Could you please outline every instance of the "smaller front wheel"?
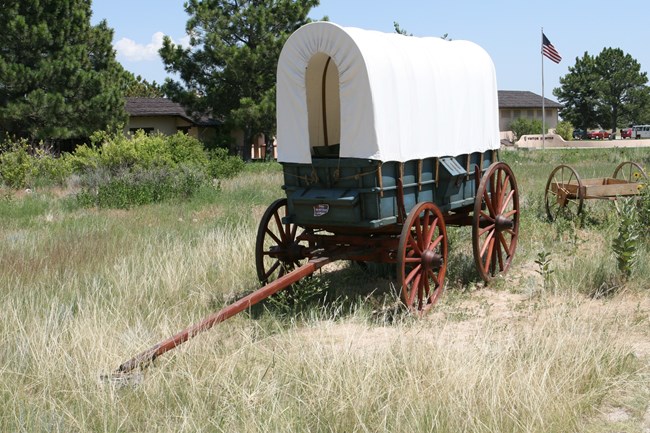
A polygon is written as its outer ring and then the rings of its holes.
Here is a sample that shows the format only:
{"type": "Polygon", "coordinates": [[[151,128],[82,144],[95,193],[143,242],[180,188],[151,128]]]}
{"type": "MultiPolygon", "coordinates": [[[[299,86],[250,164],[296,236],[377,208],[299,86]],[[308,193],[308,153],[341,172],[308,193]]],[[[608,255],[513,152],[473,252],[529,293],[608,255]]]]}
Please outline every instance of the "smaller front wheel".
{"type": "Polygon", "coordinates": [[[265,285],[285,275],[305,263],[307,258],[308,242],[299,240],[298,225],[286,221],[287,213],[287,199],[277,199],[265,212],[260,222],[256,240],[256,268],[259,281],[265,285]]]}
{"type": "Polygon", "coordinates": [[[448,252],[446,227],[443,216],[437,206],[429,201],[417,205],[411,210],[402,228],[398,250],[398,280],[401,284],[401,293],[404,304],[413,312],[422,314],[431,308],[443,292],[447,263],[448,252]]]}

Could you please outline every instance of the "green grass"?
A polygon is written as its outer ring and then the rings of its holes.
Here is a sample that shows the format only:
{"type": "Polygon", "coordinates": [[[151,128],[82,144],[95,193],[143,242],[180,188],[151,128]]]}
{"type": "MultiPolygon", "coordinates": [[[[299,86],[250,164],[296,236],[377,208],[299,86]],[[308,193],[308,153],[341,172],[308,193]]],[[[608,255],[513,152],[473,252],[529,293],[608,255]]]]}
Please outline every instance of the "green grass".
{"type": "Polygon", "coordinates": [[[564,162],[586,177],[606,177],[624,159],[650,163],[650,150],[553,150],[500,154],[517,176],[523,206],[519,247],[510,273],[485,289],[473,267],[470,228],[451,228],[448,289],[431,315],[419,320],[394,308],[397,299],[395,273],[391,266],[371,264],[367,269],[343,261],[306,284],[327,294],[296,314],[267,305],[235,317],[157,359],[153,365],[123,381],[99,380],[126,360],[256,288],[254,246],[258,221],[269,203],[283,195],[281,169],[277,163],[249,164],[242,175],[201,191],[188,202],[161,203],[125,210],[79,209],[48,190],[17,197],[3,190],[0,210],[0,431],[121,432],[159,431],[164,432],[366,432],[574,432],[645,431],[650,397],[650,353],[642,351],[650,337],[650,260],[647,243],[641,243],[638,267],[627,281],[619,281],[611,243],[618,230],[612,203],[589,202],[584,220],[547,223],[543,208],[543,187],[552,168],[564,162]],[[549,252],[549,266],[554,270],[546,290],[534,262],[541,251],[549,252]],[[612,422],[602,415],[620,409],[628,418],[612,422]]]}

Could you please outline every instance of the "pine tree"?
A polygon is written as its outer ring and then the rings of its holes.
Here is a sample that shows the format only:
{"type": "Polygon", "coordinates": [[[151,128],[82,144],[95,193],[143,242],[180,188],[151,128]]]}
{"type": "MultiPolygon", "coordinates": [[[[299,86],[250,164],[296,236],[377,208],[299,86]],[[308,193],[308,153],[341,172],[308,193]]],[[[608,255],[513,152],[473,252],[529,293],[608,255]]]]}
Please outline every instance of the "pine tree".
{"type": "Polygon", "coordinates": [[[115,59],[115,53],[112,47],[113,32],[104,21],[95,26],[90,25],[91,9],[91,0],[3,0],[0,18],[0,116],[0,133],[13,137],[26,138],[32,142],[44,141],[56,145],[76,140],[84,140],[95,131],[116,127],[126,119],[124,108],[124,83],[125,71],[115,59]]]}
{"type": "Polygon", "coordinates": [[[277,62],[284,43],[291,33],[310,20],[306,17],[311,9],[319,4],[319,0],[188,0],[185,10],[191,16],[185,28],[190,36],[190,48],[172,44],[170,37],[165,37],[160,53],[167,71],[178,73],[183,83],[167,79],[163,87],[164,92],[172,98],[197,113],[210,113],[213,117],[222,118],[231,126],[243,129],[247,140],[257,133],[265,133],[267,139],[275,132],[275,86],[277,62]]]}

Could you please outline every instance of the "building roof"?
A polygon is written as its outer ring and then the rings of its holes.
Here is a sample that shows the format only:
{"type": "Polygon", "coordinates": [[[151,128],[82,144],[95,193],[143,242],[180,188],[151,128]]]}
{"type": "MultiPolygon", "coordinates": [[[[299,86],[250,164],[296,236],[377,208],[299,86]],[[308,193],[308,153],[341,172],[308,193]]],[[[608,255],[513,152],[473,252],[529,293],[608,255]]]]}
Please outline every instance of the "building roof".
{"type": "MultiPolygon", "coordinates": [[[[499,109],[508,108],[542,108],[542,96],[529,91],[520,91],[498,90],[499,109]]],[[[544,106],[547,108],[562,108],[563,105],[544,97],[544,106]]]]}
{"type": "Polygon", "coordinates": [[[127,97],[125,107],[127,114],[132,117],[144,117],[177,116],[197,125],[202,126],[214,126],[222,123],[217,120],[205,115],[198,118],[191,116],[182,105],[166,98],[136,97],[127,97]]]}

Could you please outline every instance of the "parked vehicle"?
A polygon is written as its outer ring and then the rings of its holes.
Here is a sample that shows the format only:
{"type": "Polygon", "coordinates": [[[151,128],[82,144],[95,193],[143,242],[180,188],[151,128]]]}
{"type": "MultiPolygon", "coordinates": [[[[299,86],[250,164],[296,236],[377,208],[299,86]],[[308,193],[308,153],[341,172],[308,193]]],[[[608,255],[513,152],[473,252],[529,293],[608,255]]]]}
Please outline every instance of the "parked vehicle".
{"type": "Polygon", "coordinates": [[[633,132],[633,128],[625,128],[621,129],[621,138],[623,139],[627,138],[631,138],[633,137],[632,132],[633,132]]]}
{"type": "Polygon", "coordinates": [[[650,138],[650,125],[636,125],[632,127],[632,137],[638,139],[646,138],[650,138]]]}
{"type": "Polygon", "coordinates": [[[598,130],[590,131],[587,134],[587,138],[590,139],[608,139],[610,135],[611,134],[607,131],[600,129],[602,130],[598,130]]]}
{"type": "Polygon", "coordinates": [[[586,139],[586,136],[587,134],[585,130],[578,128],[573,130],[573,134],[572,135],[574,140],[579,140],[586,139]]]}

